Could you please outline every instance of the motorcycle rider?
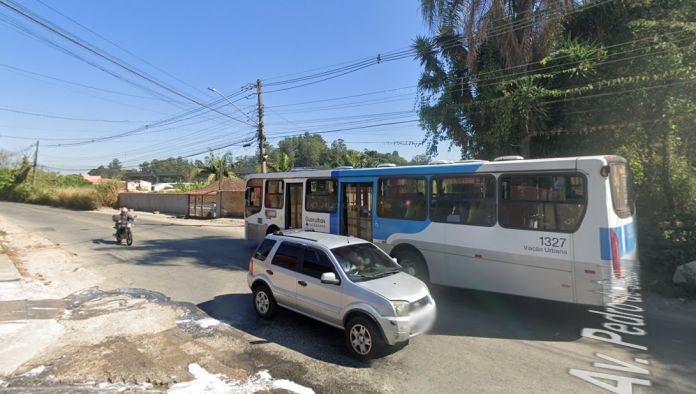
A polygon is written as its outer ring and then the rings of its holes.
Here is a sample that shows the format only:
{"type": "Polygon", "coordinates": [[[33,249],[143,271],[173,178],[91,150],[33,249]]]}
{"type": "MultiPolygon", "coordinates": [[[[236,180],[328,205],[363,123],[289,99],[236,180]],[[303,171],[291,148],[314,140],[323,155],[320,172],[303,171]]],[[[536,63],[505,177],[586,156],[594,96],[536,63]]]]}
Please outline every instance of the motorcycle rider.
{"type": "Polygon", "coordinates": [[[118,236],[123,230],[125,228],[125,224],[129,222],[134,222],[135,218],[129,214],[129,210],[125,207],[122,207],[120,215],[118,215],[113,219],[116,223],[116,233],[113,235],[118,237],[118,236]]]}

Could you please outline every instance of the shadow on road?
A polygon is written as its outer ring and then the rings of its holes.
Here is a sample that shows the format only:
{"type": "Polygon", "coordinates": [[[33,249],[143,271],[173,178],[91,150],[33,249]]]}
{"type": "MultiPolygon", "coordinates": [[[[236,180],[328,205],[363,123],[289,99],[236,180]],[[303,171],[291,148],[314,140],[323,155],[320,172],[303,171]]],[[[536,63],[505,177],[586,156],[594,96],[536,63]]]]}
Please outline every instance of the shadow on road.
{"type": "Polygon", "coordinates": [[[188,260],[193,265],[210,268],[237,270],[248,270],[249,260],[255,249],[256,245],[247,241],[223,236],[207,236],[188,238],[178,238],[149,240],[149,239],[138,239],[138,233],[134,232],[134,244],[130,246],[116,244],[115,239],[95,239],[91,241],[95,244],[104,246],[95,249],[102,252],[119,254],[124,262],[140,265],[150,265],[155,266],[170,265],[175,261],[188,260]]]}
{"type": "MultiPolygon", "coordinates": [[[[541,341],[573,341],[579,339],[580,330],[585,327],[595,327],[594,316],[575,305],[506,295],[459,289],[436,287],[434,293],[438,308],[438,320],[429,335],[459,336],[541,341]]],[[[259,318],[254,312],[251,293],[243,294],[229,294],[218,296],[197,306],[214,318],[260,339],[256,343],[275,343],[321,361],[352,367],[366,367],[348,356],[343,338],[344,332],[299,314],[281,308],[275,318],[269,321],[259,318]]],[[[399,348],[391,348],[386,355],[396,352],[399,348]]]]}
{"type": "Polygon", "coordinates": [[[429,335],[437,335],[479,337],[541,341],[574,341],[579,339],[582,328],[591,327],[601,320],[597,315],[588,312],[578,305],[474,290],[438,286],[432,285],[431,291],[437,304],[438,320],[429,335]]]}
{"type": "Polygon", "coordinates": [[[246,294],[229,294],[218,296],[212,300],[196,305],[212,317],[260,339],[251,344],[274,343],[318,360],[338,365],[356,368],[363,368],[369,366],[352,359],[345,348],[344,331],[337,329],[304,316],[281,308],[273,319],[265,320],[258,317],[254,311],[252,304],[252,293],[246,294]]]}

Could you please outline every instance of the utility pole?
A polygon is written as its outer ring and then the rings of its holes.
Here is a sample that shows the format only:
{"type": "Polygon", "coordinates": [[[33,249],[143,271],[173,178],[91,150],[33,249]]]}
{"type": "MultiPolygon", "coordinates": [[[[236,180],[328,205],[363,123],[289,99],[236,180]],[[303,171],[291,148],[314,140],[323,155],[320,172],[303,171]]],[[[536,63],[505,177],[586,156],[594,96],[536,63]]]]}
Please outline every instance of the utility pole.
{"type": "MultiPolygon", "coordinates": [[[[257,87],[259,114],[259,120],[258,122],[252,118],[221,93],[212,87],[208,87],[209,90],[217,93],[246,116],[253,122],[258,125],[260,152],[259,162],[262,168],[262,172],[266,174],[266,163],[265,142],[263,118],[264,115],[261,92],[261,80],[257,78],[257,84],[255,85],[251,84],[245,87],[242,87],[242,90],[249,90],[257,87]]],[[[244,145],[244,147],[251,146],[250,145],[244,145]]]]}
{"type": "Polygon", "coordinates": [[[264,133],[264,113],[262,101],[262,92],[261,90],[262,84],[260,79],[257,79],[257,84],[256,84],[258,99],[258,104],[259,120],[258,125],[259,139],[260,155],[261,169],[262,173],[267,173],[266,164],[265,136],[264,133]]]}
{"type": "Polygon", "coordinates": [[[39,142],[37,139],[36,146],[35,154],[34,156],[33,169],[32,184],[34,184],[35,186],[36,176],[37,165],[38,159],[39,142]]]}

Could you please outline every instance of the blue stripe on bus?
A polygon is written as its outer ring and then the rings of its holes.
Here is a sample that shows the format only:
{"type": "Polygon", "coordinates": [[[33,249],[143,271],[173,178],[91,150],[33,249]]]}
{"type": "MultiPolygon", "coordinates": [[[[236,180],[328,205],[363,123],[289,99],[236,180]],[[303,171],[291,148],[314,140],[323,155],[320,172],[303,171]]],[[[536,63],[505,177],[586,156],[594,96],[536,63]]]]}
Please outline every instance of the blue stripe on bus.
{"type": "Polygon", "coordinates": [[[626,248],[624,247],[622,227],[617,227],[613,228],[600,228],[600,252],[602,260],[611,260],[612,256],[611,239],[610,230],[614,231],[617,237],[618,241],[619,253],[619,257],[623,257],[626,253],[626,248]]]}
{"type": "Polygon", "coordinates": [[[330,233],[333,234],[339,234],[339,223],[340,219],[339,215],[339,211],[338,209],[336,213],[331,213],[330,216],[330,233]]]}
{"type": "Polygon", "coordinates": [[[331,172],[331,177],[341,177],[341,181],[345,182],[345,177],[380,176],[407,175],[427,175],[450,174],[471,173],[475,172],[481,167],[482,163],[471,163],[469,164],[452,164],[410,167],[400,167],[378,168],[354,170],[335,170],[331,172]]]}
{"type": "Polygon", "coordinates": [[[637,241],[637,230],[635,222],[631,222],[623,227],[625,238],[626,249],[626,253],[630,253],[634,251],[636,247],[637,241]]]}
{"type": "Polygon", "coordinates": [[[386,241],[390,235],[398,233],[405,234],[413,234],[421,232],[429,226],[431,222],[430,220],[421,221],[417,221],[393,219],[385,219],[373,216],[373,238],[386,241]]]}

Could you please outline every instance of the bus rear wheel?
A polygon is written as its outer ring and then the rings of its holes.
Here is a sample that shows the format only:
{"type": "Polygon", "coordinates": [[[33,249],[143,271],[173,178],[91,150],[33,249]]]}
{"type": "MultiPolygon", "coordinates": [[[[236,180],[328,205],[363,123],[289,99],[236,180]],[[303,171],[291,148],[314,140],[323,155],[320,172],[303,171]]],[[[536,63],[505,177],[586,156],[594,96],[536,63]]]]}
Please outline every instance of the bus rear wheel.
{"type": "Polygon", "coordinates": [[[416,252],[406,250],[398,253],[395,256],[398,262],[403,268],[404,272],[416,277],[426,283],[429,283],[429,274],[427,266],[423,258],[416,252]]]}

